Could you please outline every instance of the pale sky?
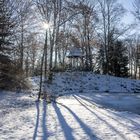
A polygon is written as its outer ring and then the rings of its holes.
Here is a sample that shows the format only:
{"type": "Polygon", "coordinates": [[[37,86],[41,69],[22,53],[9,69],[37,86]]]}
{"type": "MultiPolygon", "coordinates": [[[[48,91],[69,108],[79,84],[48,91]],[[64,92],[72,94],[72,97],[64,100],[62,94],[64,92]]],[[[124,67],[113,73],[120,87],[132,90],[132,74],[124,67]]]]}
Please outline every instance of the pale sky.
{"type": "Polygon", "coordinates": [[[130,10],[134,9],[133,8],[133,4],[134,0],[119,0],[117,1],[121,3],[125,6],[124,7],[130,10]]]}
{"type": "Polygon", "coordinates": [[[118,0],[119,3],[123,3],[122,4],[127,11],[128,11],[126,15],[124,17],[124,22],[130,24],[134,22],[135,20],[134,16],[132,15],[131,11],[133,11],[133,4],[134,0],[118,0]]]}

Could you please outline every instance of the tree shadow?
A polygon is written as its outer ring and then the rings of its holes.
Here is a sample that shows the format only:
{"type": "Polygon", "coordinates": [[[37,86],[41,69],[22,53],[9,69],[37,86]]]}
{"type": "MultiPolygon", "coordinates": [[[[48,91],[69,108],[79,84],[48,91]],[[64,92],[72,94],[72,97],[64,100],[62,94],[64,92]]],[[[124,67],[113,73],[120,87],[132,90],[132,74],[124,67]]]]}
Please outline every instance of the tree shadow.
{"type": "Polygon", "coordinates": [[[36,115],[37,113],[36,120],[36,125],[34,130],[33,139],[34,140],[36,140],[38,131],[39,123],[40,109],[39,107],[40,103],[41,102],[36,102],[36,107],[37,111],[36,115]]]}
{"type": "Polygon", "coordinates": [[[134,118],[130,119],[129,119],[123,115],[123,117],[115,112],[112,112],[113,114],[117,116],[121,119],[124,119],[130,122],[131,123],[133,123],[135,125],[139,125],[140,127],[140,122],[136,122],[133,120],[132,119],[134,118]]]}
{"type": "Polygon", "coordinates": [[[85,132],[89,137],[91,140],[101,140],[99,138],[95,136],[95,133],[94,135],[92,131],[94,130],[89,129],[91,128],[87,126],[89,125],[87,125],[82,121],[81,120],[72,110],[63,104],[59,103],[57,103],[69,111],[73,116],[78,123],[85,132]]]}
{"type": "Polygon", "coordinates": [[[42,129],[43,133],[43,140],[47,140],[48,134],[47,136],[48,133],[46,123],[47,125],[46,121],[47,123],[46,119],[47,113],[47,107],[46,103],[47,105],[46,101],[43,101],[43,110],[42,114],[43,112],[42,117],[43,117],[42,120],[42,127],[43,131],[42,129]]]}
{"type": "Polygon", "coordinates": [[[43,101],[42,104],[42,116],[40,116],[40,104],[41,106],[40,102],[36,102],[37,115],[36,120],[36,125],[34,130],[33,139],[34,140],[36,140],[38,136],[38,130],[40,122],[40,119],[42,119],[42,131],[43,133],[42,140],[47,140],[47,135],[48,137],[47,133],[48,135],[47,131],[46,122],[47,108],[46,101],[43,101]]]}
{"type": "MultiPolygon", "coordinates": [[[[109,108],[109,105],[107,104],[103,104],[105,103],[101,102],[96,98],[97,99],[93,99],[85,98],[87,97],[80,95],[76,95],[82,99],[86,100],[87,101],[93,105],[97,106],[101,108],[109,108]]],[[[90,97],[90,96],[89,95],[89,97],[90,97]]]]}
{"type": "MultiPolygon", "coordinates": [[[[98,118],[104,123],[112,130],[116,133],[119,134],[119,135],[122,139],[127,140],[124,135],[120,133],[117,129],[114,128],[116,127],[114,127],[109,123],[105,120],[103,119],[92,110],[90,106],[90,108],[86,106],[88,106],[88,105],[80,99],[78,98],[74,95],[72,96],[87,110],[93,114],[98,118]]],[[[95,104],[94,103],[94,105],[95,105],[95,104]]]]}
{"type": "Polygon", "coordinates": [[[67,123],[60,110],[56,103],[52,103],[53,106],[57,115],[59,122],[64,132],[64,133],[66,140],[74,140],[74,138],[72,134],[72,129],[67,123]]]}
{"type": "MultiPolygon", "coordinates": [[[[137,126],[138,125],[140,124],[138,123],[136,123],[136,122],[132,120],[127,118],[124,116],[123,117],[118,114],[114,112],[111,112],[111,110],[106,110],[110,113],[108,114],[107,114],[99,110],[97,111],[103,114],[103,115],[109,117],[110,119],[115,121],[124,127],[128,127],[127,128],[131,133],[132,130],[130,126],[125,123],[126,124],[122,123],[121,119],[122,119],[132,124],[133,126],[133,124],[137,126]],[[114,118],[113,116],[114,115],[118,118],[114,118]],[[113,115],[108,115],[111,114],[113,115]]],[[[88,104],[85,103],[85,105],[91,107],[91,105],[95,105],[95,104],[86,100],[81,98],[81,100],[90,103],[88,104]]],[[[139,134],[135,132],[132,133],[135,133],[139,138],[139,134]]]]}
{"type": "MultiPolygon", "coordinates": [[[[112,110],[118,111],[122,112],[120,111],[126,111],[131,112],[136,114],[140,114],[140,99],[136,97],[126,99],[126,97],[125,99],[126,95],[120,94],[113,94],[109,93],[107,96],[102,94],[103,95],[99,94],[97,94],[101,96],[96,96],[87,95],[86,96],[82,95],[79,94],[78,96],[86,100],[87,100],[92,103],[95,102],[93,103],[100,107],[104,108],[108,108],[112,110]],[[127,103],[131,102],[131,104],[129,104],[127,103]],[[88,96],[89,97],[91,98],[88,98],[86,97],[88,96]]],[[[129,95],[126,96],[128,97],[131,95],[127,96],[129,95]]]]}
{"type": "MultiPolygon", "coordinates": [[[[80,95],[75,95],[78,97],[86,101],[92,105],[102,108],[110,108],[112,110],[117,110],[112,107],[104,107],[103,103],[101,106],[101,104],[96,102],[93,100],[80,95]]],[[[130,122],[131,123],[135,124],[136,125],[140,124],[140,123],[133,121],[135,120],[129,119],[124,116],[123,117],[118,114],[114,112],[112,112],[108,110],[108,111],[122,119],[122,118],[125,119],[125,120],[130,122]]]]}

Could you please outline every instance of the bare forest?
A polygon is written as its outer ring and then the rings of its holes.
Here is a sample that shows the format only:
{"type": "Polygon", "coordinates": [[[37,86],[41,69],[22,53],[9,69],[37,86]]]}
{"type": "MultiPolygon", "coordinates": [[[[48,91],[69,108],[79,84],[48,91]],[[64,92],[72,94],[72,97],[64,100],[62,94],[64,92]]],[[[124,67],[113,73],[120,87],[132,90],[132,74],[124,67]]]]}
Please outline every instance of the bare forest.
{"type": "Polygon", "coordinates": [[[136,79],[140,79],[140,38],[138,28],[139,30],[140,14],[140,4],[139,0],[132,1],[133,9],[132,11],[127,11],[119,1],[115,0],[0,0],[0,89],[9,89],[26,88],[26,77],[41,76],[41,82],[44,77],[47,80],[52,80],[52,72],[74,71],[72,70],[85,71],[91,71],[100,74],[106,74],[119,77],[127,77],[136,79]],[[80,60],[75,58],[76,67],[71,65],[68,55],[73,48],[79,49],[81,54],[80,60]],[[134,21],[130,24],[124,23],[126,17],[125,15],[129,13],[134,17],[134,21]]]}

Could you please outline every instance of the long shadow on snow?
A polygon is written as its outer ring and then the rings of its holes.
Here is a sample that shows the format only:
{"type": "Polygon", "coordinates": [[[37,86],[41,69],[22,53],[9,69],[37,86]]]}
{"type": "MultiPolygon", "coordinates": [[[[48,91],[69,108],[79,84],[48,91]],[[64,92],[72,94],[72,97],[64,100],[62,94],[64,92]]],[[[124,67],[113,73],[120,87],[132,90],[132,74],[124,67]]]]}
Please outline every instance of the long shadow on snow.
{"type": "MultiPolygon", "coordinates": [[[[116,116],[115,119],[112,115],[111,117],[110,115],[98,110],[98,112],[107,117],[114,121],[115,121],[124,127],[128,127],[127,128],[130,132],[134,129],[132,128],[135,127],[134,125],[137,125],[135,126],[139,125],[139,123],[137,123],[134,121],[123,116],[122,118],[121,116],[114,112],[111,112],[112,111],[108,110],[109,113],[111,113],[111,114],[116,116]],[[121,122],[120,119],[122,119],[123,117],[123,121],[125,119],[127,122],[128,124],[128,122],[132,124],[131,128],[129,125],[128,125],[121,122]]],[[[81,103],[83,103],[87,106],[91,108],[92,107],[94,107],[91,105],[95,105],[95,104],[84,99],[83,99],[80,97],[77,96],[77,97],[75,96],[76,99],[78,97],[80,99],[78,100],[83,102],[81,103]],[[87,102],[90,104],[85,103],[87,102]]],[[[134,133],[139,137],[140,136],[139,133],[133,132],[134,133]]],[[[95,109],[96,111],[96,108],[95,109]]]]}
{"type": "MultiPolygon", "coordinates": [[[[136,125],[140,125],[140,123],[136,122],[133,120],[132,121],[133,117],[132,119],[128,118],[125,116],[122,117],[122,116],[114,112],[112,112],[109,110],[108,110],[111,114],[115,115],[117,118],[113,118],[113,117],[106,114],[102,112],[101,112],[103,115],[111,118],[115,121],[119,122],[121,125],[125,126],[127,125],[122,123],[118,120],[121,119],[124,119],[122,120],[126,119],[125,120],[126,121],[132,124],[136,125]],[[119,119],[117,119],[118,117],[119,119]]],[[[91,100],[86,98],[82,96],[77,95],[77,97],[78,97],[87,102],[91,104],[91,105],[95,105],[96,107],[96,104],[92,101],[91,100]]],[[[89,105],[88,105],[89,107],[91,106],[89,105]]]]}
{"type": "MultiPolygon", "coordinates": [[[[43,133],[42,140],[47,140],[47,131],[46,122],[46,118],[47,112],[46,114],[47,110],[47,106],[45,101],[43,101],[42,104],[43,107],[42,112],[43,113],[42,116],[42,131],[43,133]]],[[[38,131],[39,125],[40,121],[39,123],[40,117],[40,102],[36,102],[37,115],[36,120],[36,124],[33,136],[33,140],[36,140],[37,138],[38,131]]]]}
{"type": "Polygon", "coordinates": [[[48,134],[47,136],[48,133],[46,125],[47,123],[46,124],[47,120],[46,122],[47,111],[47,107],[46,103],[47,105],[46,101],[43,101],[43,112],[42,116],[43,114],[42,122],[43,136],[43,140],[47,140],[48,134]]]}
{"type": "Polygon", "coordinates": [[[65,138],[67,140],[74,140],[74,138],[72,134],[72,128],[68,125],[61,112],[57,105],[57,104],[54,103],[52,104],[54,108],[58,118],[60,124],[64,132],[65,138]]]}
{"type": "Polygon", "coordinates": [[[33,140],[36,140],[37,134],[38,133],[39,121],[40,110],[39,107],[40,103],[38,102],[36,102],[37,115],[36,120],[36,124],[33,136],[33,140]]]}
{"type": "Polygon", "coordinates": [[[115,112],[112,112],[113,114],[117,116],[121,119],[124,119],[130,122],[131,123],[133,123],[135,125],[139,125],[140,127],[140,122],[135,122],[137,121],[131,120],[134,118],[129,119],[131,118],[127,118],[127,117],[123,115],[123,116],[120,115],[115,112]]]}
{"type": "MultiPolygon", "coordinates": [[[[103,98],[101,101],[101,99],[97,97],[93,97],[92,99],[86,99],[93,102],[94,102],[99,105],[105,108],[108,108],[113,109],[117,111],[127,111],[135,113],[140,115],[140,104],[138,101],[137,103],[132,106],[134,107],[130,106],[129,106],[126,104],[125,103],[122,99],[122,102],[116,104],[116,103],[111,102],[107,100],[103,100],[103,98]],[[123,106],[122,104],[123,102],[123,106]]],[[[83,98],[87,98],[86,97],[79,95],[77,95],[83,98]]],[[[131,102],[131,101],[132,100],[128,101],[131,102]]]]}
{"type": "MultiPolygon", "coordinates": [[[[127,140],[123,134],[122,134],[110,124],[105,120],[103,119],[92,110],[93,109],[88,108],[86,104],[79,99],[74,95],[72,96],[86,109],[93,114],[98,118],[104,123],[112,130],[118,134],[119,134],[119,135],[122,139],[127,140]]],[[[94,103],[94,105],[95,105],[95,104],[94,103]]]]}
{"type": "Polygon", "coordinates": [[[93,134],[92,130],[87,126],[89,125],[87,125],[82,121],[81,120],[72,110],[63,104],[57,102],[57,103],[66,109],[72,114],[75,119],[79,124],[81,127],[89,137],[91,140],[101,140],[99,138],[94,135],[96,134],[93,134]]]}

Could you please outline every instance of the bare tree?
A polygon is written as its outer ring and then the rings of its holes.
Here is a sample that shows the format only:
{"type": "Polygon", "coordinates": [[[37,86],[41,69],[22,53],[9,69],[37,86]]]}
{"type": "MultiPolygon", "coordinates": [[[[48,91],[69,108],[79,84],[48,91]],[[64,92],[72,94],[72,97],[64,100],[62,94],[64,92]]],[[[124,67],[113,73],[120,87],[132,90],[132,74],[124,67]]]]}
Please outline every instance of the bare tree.
{"type": "Polygon", "coordinates": [[[134,7],[134,11],[132,12],[135,17],[140,21],[140,1],[138,0],[134,0],[133,7],[134,7]]]}
{"type": "Polygon", "coordinates": [[[17,34],[18,33],[20,34],[17,36],[21,37],[19,39],[20,57],[20,66],[23,70],[24,68],[24,57],[25,41],[26,35],[32,30],[30,29],[29,31],[29,28],[31,28],[30,24],[34,22],[32,22],[32,17],[33,15],[31,10],[32,4],[32,2],[30,1],[19,0],[21,1],[17,1],[18,5],[17,13],[19,18],[18,21],[19,19],[19,25],[17,30],[17,34]]]}
{"type": "Polygon", "coordinates": [[[104,68],[104,73],[108,73],[108,67],[109,63],[108,52],[111,41],[112,35],[116,39],[122,35],[125,32],[126,28],[125,28],[122,30],[120,30],[122,25],[120,24],[121,18],[124,14],[125,10],[121,4],[117,3],[117,0],[98,0],[99,6],[99,16],[100,22],[99,20],[98,36],[99,36],[101,41],[103,45],[102,44],[104,55],[102,56],[104,56],[103,60],[105,61],[103,62],[104,68]]]}
{"type": "Polygon", "coordinates": [[[37,59],[39,59],[38,55],[39,55],[41,48],[41,44],[38,39],[38,35],[37,37],[38,34],[34,33],[30,33],[30,34],[26,36],[25,40],[26,42],[24,48],[25,63],[25,67],[26,71],[25,71],[26,73],[26,77],[30,76],[34,76],[34,74],[36,66],[37,59]]]}

